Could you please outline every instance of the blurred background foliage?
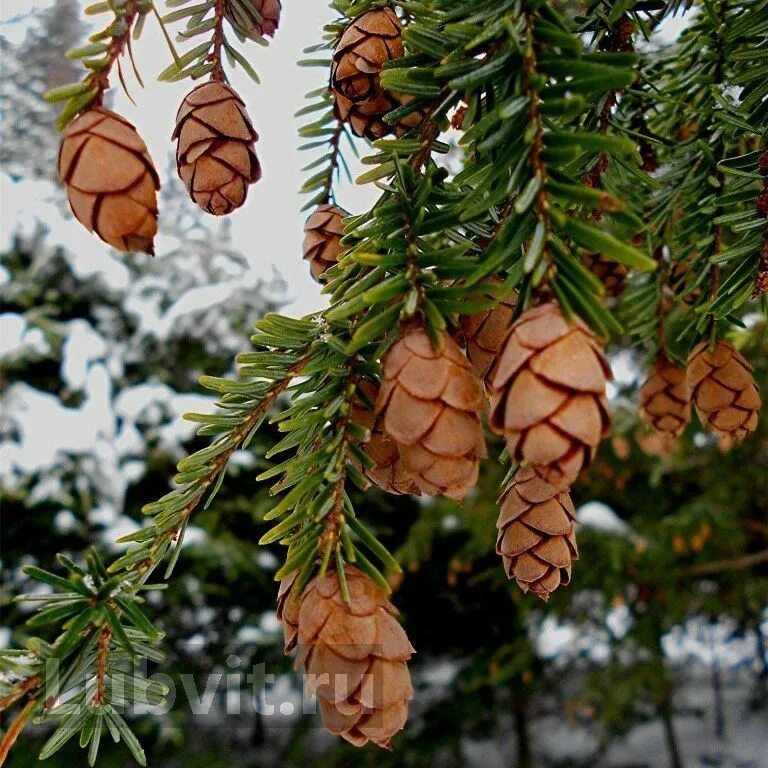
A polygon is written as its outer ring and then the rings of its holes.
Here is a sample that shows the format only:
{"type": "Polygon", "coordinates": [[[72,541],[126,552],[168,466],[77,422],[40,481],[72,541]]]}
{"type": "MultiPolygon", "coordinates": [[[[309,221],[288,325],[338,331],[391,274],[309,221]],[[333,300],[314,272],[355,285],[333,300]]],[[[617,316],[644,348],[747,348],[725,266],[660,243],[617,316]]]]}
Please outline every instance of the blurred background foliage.
{"type": "MultiPolygon", "coordinates": [[[[267,425],[230,472],[211,510],[197,516],[169,590],[154,594],[154,609],[167,635],[167,660],[156,670],[177,682],[176,704],[166,715],[138,718],[135,724],[152,766],[196,768],[226,766],[414,766],[696,766],[765,768],[768,751],[768,515],[768,419],[745,443],[729,450],[691,425],[673,454],[665,454],[637,423],[633,400],[644,361],[615,350],[620,379],[613,394],[616,428],[591,470],[573,490],[581,521],[575,582],[545,606],[508,583],[492,547],[502,465],[486,462],[477,492],[460,507],[446,501],[393,498],[372,490],[359,504],[407,569],[395,598],[418,654],[413,669],[418,692],[411,721],[392,753],[353,750],[323,733],[314,717],[293,715],[301,706],[300,682],[281,653],[281,633],[273,613],[277,556],[257,544],[271,499],[253,479],[277,433],[267,425]],[[270,678],[219,684],[207,715],[192,714],[180,677],[191,675],[200,694],[213,673],[245,673],[263,663],[270,678]]],[[[12,597],[31,588],[20,568],[28,563],[54,569],[57,550],[78,558],[93,542],[107,550],[116,536],[139,527],[141,504],[164,493],[178,459],[194,444],[191,427],[179,424],[178,413],[200,407],[199,374],[227,374],[234,354],[248,347],[248,329],[261,313],[278,305],[286,289],[278,276],[267,282],[252,277],[246,255],[227,236],[226,225],[202,225],[177,186],[165,190],[164,249],[154,262],[126,260],[105,273],[85,268],[70,244],[56,241],[44,218],[64,211],[53,187],[37,221],[3,233],[0,266],[2,361],[0,476],[2,483],[2,626],[18,626],[22,617],[12,597]]],[[[3,66],[0,167],[11,183],[48,182],[57,141],[50,109],[39,97],[44,90],[72,78],[62,54],[80,35],[76,1],[60,0],[30,23],[26,39],[15,45],[0,37],[3,66]]],[[[737,341],[753,362],[763,392],[768,391],[767,329],[754,320],[737,341]]],[[[46,730],[32,727],[9,761],[10,768],[34,766],[46,730]]],[[[101,765],[117,768],[131,763],[121,748],[104,743],[101,765]]],[[[50,760],[57,766],[80,765],[84,757],[73,743],[50,760]]],[[[24,643],[23,630],[0,633],[3,645],[24,643]]]]}

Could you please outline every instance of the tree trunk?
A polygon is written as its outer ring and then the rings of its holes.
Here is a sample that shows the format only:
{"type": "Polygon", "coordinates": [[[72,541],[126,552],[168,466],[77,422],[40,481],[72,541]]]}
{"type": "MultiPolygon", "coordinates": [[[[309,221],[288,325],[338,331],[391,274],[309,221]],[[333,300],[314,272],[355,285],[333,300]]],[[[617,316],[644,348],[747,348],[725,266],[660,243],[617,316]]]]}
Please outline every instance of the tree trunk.
{"type": "Polygon", "coordinates": [[[711,679],[713,691],[714,715],[714,730],[716,738],[722,741],[725,737],[726,727],[725,710],[722,687],[722,677],[713,631],[711,646],[712,657],[711,666],[711,679]]]}
{"type": "Polygon", "coordinates": [[[517,741],[517,764],[518,768],[532,768],[533,764],[530,737],[528,725],[528,703],[526,695],[520,691],[513,691],[513,713],[515,725],[517,741]]]}
{"type": "Polygon", "coordinates": [[[761,669],[759,675],[759,679],[768,679],[768,651],[766,648],[766,641],[762,630],[760,617],[758,617],[754,628],[756,640],[756,646],[758,658],[761,664],[761,669]]]}
{"type": "Polygon", "coordinates": [[[659,706],[658,711],[663,724],[665,739],[669,756],[670,764],[670,768],[684,768],[678,739],[673,722],[672,713],[671,690],[669,690],[664,700],[659,706]]]}

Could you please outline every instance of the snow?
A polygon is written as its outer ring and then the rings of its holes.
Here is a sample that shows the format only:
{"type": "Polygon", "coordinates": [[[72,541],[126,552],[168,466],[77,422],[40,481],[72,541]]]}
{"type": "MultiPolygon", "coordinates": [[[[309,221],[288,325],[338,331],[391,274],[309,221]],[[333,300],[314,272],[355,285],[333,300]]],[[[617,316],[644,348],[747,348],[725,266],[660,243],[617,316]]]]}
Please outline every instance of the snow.
{"type": "Polygon", "coordinates": [[[24,354],[31,356],[46,354],[50,349],[41,330],[30,326],[22,316],[8,313],[0,315],[0,359],[6,358],[11,359],[24,354]]]}
{"type": "Polygon", "coordinates": [[[627,523],[619,518],[616,514],[610,507],[603,503],[598,501],[590,501],[577,509],[577,520],[579,524],[587,527],[622,536],[626,536],[630,533],[630,529],[627,523]]]}
{"type": "Polygon", "coordinates": [[[103,359],[107,351],[107,344],[103,337],[96,332],[86,320],[76,319],[69,323],[68,334],[63,349],[63,362],[61,369],[63,379],[69,388],[75,391],[82,389],[87,385],[89,369],[92,363],[103,359]]]}

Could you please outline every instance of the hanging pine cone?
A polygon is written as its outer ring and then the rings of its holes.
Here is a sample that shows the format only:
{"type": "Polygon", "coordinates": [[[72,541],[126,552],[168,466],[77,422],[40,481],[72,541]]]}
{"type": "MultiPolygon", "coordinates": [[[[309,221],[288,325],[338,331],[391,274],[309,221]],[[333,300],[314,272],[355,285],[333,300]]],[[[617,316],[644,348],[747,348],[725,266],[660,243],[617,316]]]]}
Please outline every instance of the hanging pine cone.
{"type": "Polygon", "coordinates": [[[383,89],[380,82],[380,73],[387,62],[402,57],[404,53],[401,23],[392,9],[388,7],[365,12],[353,20],[344,31],[334,52],[331,73],[331,88],[334,98],[334,109],[337,119],[348,124],[355,135],[375,140],[394,132],[401,135],[420,123],[424,113],[417,111],[412,113],[396,126],[384,123],[383,116],[400,106],[409,103],[413,97],[390,93],[383,89]]]}
{"type": "Polygon", "coordinates": [[[383,363],[383,379],[376,405],[376,414],[383,414],[384,430],[397,444],[405,466],[417,485],[427,494],[441,494],[460,501],[476,484],[480,459],[486,455],[485,443],[479,415],[482,407],[481,383],[475,378],[470,364],[454,340],[444,332],[440,334],[440,348],[434,350],[426,330],[421,326],[413,324],[391,348],[383,363]]]}
{"type": "Polygon", "coordinates": [[[490,425],[494,431],[505,436],[513,461],[529,461],[548,482],[570,484],[593,457],[601,439],[608,434],[610,423],[606,400],[606,381],[612,375],[602,353],[601,345],[586,325],[578,319],[568,323],[557,305],[549,302],[524,313],[511,328],[501,348],[491,384],[491,404],[490,425]]]}
{"type": "Polygon", "coordinates": [[[518,294],[512,292],[492,309],[484,312],[460,317],[459,322],[467,352],[467,356],[471,363],[477,378],[489,385],[493,366],[500,347],[508,332],[515,309],[518,294]]]}
{"type": "Polygon", "coordinates": [[[244,5],[249,18],[245,18],[243,13],[238,13],[234,10],[232,2],[226,2],[225,7],[225,16],[234,29],[246,37],[261,36],[274,37],[279,25],[281,10],[281,0],[240,0],[239,4],[244,5]]]}
{"type": "Polygon", "coordinates": [[[372,406],[377,400],[379,388],[364,380],[358,385],[368,403],[359,396],[353,401],[350,411],[350,419],[355,423],[369,430],[369,437],[362,449],[373,463],[371,467],[364,467],[363,472],[369,481],[384,491],[397,495],[421,495],[421,491],[405,467],[397,444],[384,433],[380,421],[375,415],[372,406]]]}
{"type": "Polygon", "coordinates": [[[231,87],[219,81],[210,81],[197,86],[184,99],[177,114],[173,138],[178,140],[176,156],[178,172],[193,200],[204,210],[215,215],[226,215],[244,205],[249,185],[261,179],[261,168],[253,146],[258,138],[247,114],[244,103],[231,87]]]}
{"type": "Polygon", "coordinates": [[[686,371],[668,360],[665,355],[660,354],[650,371],[648,377],[639,392],[640,416],[644,423],[651,427],[671,445],[681,434],[690,420],[691,410],[686,371]]]}
{"type": "Polygon", "coordinates": [[[349,593],[349,605],[344,603],[337,574],[331,573],[310,582],[301,596],[298,617],[298,651],[296,667],[305,671],[308,692],[317,696],[321,715],[327,729],[356,746],[365,746],[369,741],[388,749],[392,738],[404,727],[413,692],[407,662],[414,652],[403,629],[395,617],[395,609],[386,597],[365,574],[350,565],[344,571],[349,593]]]}
{"type": "Polygon", "coordinates": [[[555,486],[542,479],[531,466],[517,470],[511,484],[503,496],[498,521],[497,553],[501,555],[508,578],[514,578],[524,593],[530,591],[546,602],[557,587],[569,585],[573,561],[579,558],[574,530],[575,510],[566,485],[555,486]]]}
{"type": "Polygon", "coordinates": [[[761,402],[759,390],[752,373],[753,368],[731,343],[719,339],[712,351],[707,341],[702,342],[692,351],[688,361],[687,378],[691,396],[701,423],[719,437],[738,442],[756,429],[761,402]]]}
{"type": "Polygon", "coordinates": [[[581,256],[583,264],[604,284],[606,296],[617,298],[625,291],[628,271],[625,266],[597,252],[584,252],[581,256]]]}
{"type": "Polygon", "coordinates": [[[160,188],[159,178],[145,144],[131,123],[115,113],[100,107],[93,107],[74,119],[66,129],[58,154],[58,172],[62,183],[66,186],[69,202],[75,217],[91,232],[95,232],[103,241],[123,252],[139,251],[153,254],[153,242],[157,229],[157,206],[156,191],[160,188]]]}
{"type": "Polygon", "coordinates": [[[316,281],[321,282],[325,271],[337,263],[344,250],[341,241],[344,229],[343,220],[348,214],[338,207],[328,204],[320,204],[306,220],[304,229],[303,258],[308,261],[312,275],[316,281]]]}

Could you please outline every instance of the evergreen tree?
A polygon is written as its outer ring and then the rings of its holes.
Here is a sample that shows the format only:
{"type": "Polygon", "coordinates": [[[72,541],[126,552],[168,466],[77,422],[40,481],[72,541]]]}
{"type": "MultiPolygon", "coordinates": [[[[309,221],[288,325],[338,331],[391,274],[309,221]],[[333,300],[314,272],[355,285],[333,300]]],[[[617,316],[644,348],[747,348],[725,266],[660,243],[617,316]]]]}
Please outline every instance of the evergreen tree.
{"type": "MultiPolygon", "coordinates": [[[[218,397],[216,412],[188,416],[212,442],[179,462],[175,489],[143,507],[150,522],[120,540],[129,547],[108,563],[94,550],[82,563],[61,555],[57,572],[29,565],[23,572],[54,591],[21,598],[38,606],[29,626],[50,628],[19,651],[3,652],[3,708],[19,704],[1,747],[7,753],[30,717],[57,724],[40,756],[52,756],[76,735],[94,765],[105,733],[122,740],[139,763],[147,760],[123,713],[127,705],[160,704],[168,690],[128,669],[131,661],[157,658],[163,632],[149,617],[154,592],[170,579],[189,530],[216,508],[228,465],[242,447],[256,453],[272,499],[258,509],[262,545],[286,547],[276,599],[288,651],[294,648],[328,731],[353,744],[387,746],[405,724],[414,689],[407,667],[413,651],[387,596],[402,578],[401,561],[431,570],[399,592],[412,639],[438,653],[472,649],[445,698],[421,713],[421,734],[406,733],[392,764],[462,756],[469,737],[513,725],[520,765],[554,745],[532,746],[528,721],[535,705],[569,698],[538,643],[557,616],[592,639],[607,635],[607,656],[576,665],[576,678],[589,677],[577,704],[596,705],[603,725],[596,754],[641,717],[659,718],[673,766],[684,762],[674,726],[676,672],[665,664],[664,633],[693,617],[731,616],[745,629],[758,626],[766,598],[764,531],[757,516],[765,504],[765,430],[759,425],[761,371],[748,362],[765,331],[768,91],[762,73],[768,22],[766,0],[719,0],[698,4],[598,1],[580,10],[538,0],[393,2],[334,0],[338,18],[308,53],[330,81],[307,96],[304,150],[320,150],[308,165],[305,255],[329,299],[328,309],[299,319],[271,313],[258,321],[235,378],[204,375],[200,382],[218,397]],[[352,134],[374,145],[359,183],[375,184],[381,194],[370,210],[349,215],[336,205],[335,184],[352,134]],[[650,434],[639,432],[620,395],[608,402],[611,362],[630,359],[635,380],[651,369],[637,396],[650,434]],[[598,493],[618,513],[612,534],[580,530],[580,561],[574,499],[598,493]],[[381,492],[429,496],[408,531],[373,509],[367,502],[381,492]],[[683,9],[691,22],[673,45],[659,46],[653,32],[683,9]],[[454,130],[460,133],[460,156],[444,162],[454,130]],[[737,468],[726,476],[701,469],[727,463],[737,468]],[[437,621],[421,624],[425,605],[436,606],[437,621]],[[487,568],[494,541],[504,567],[487,568]],[[278,431],[270,448],[261,441],[268,423],[278,431]],[[621,632],[613,627],[618,606],[626,614],[621,632]],[[49,680],[52,660],[63,674],[49,680]]],[[[160,176],[134,127],[102,104],[154,4],[128,0],[92,7],[109,18],[104,30],[70,54],[88,69],[83,80],[48,92],[51,101],[64,101],[58,171],[77,220],[119,250],[153,252],[160,176]]],[[[254,133],[244,102],[227,81],[227,61],[258,79],[244,46],[276,33],[280,3],[218,0],[201,4],[174,2],[162,25],[185,24],[177,39],[185,47],[159,77],[166,80],[210,78],[190,91],[176,116],[177,169],[192,199],[209,214],[224,215],[245,204],[248,187],[261,178],[254,133]]],[[[287,748],[287,759],[304,762],[299,728],[287,748]]],[[[721,693],[714,673],[717,730],[723,731],[721,693]]],[[[388,761],[369,750],[356,763],[388,761]]]]}

